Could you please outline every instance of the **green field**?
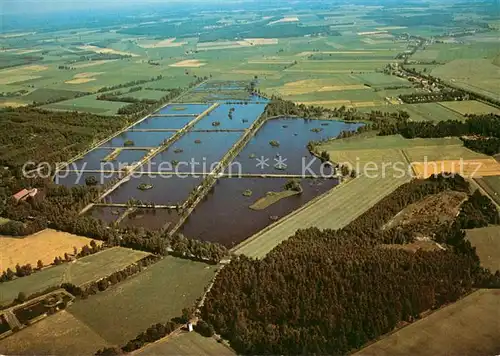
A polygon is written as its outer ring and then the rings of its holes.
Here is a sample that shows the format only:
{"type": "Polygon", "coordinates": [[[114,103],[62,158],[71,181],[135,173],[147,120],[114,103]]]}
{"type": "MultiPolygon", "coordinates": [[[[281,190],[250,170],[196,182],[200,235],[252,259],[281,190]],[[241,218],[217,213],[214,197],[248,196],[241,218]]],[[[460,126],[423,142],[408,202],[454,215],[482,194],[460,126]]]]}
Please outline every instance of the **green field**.
{"type": "Polygon", "coordinates": [[[476,115],[493,113],[496,114],[500,114],[500,109],[475,100],[469,100],[467,101],[458,101],[444,102],[438,103],[441,105],[462,115],[469,114],[478,114],[476,115]]]}
{"type": "Polygon", "coordinates": [[[432,314],[384,337],[380,340],[359,351],[354,355],[377,355],[384,356],[410,354],[418,356],[436,355],[440,356],[451,355],[490,355],[497,354],[500,347],[500,329],[498,325],[498,311],[500,307],[500,291],[493,289],[481,289],[454,303],[432,313],[432,314]]]}
{"type": "Polygon", "coordinates": [[[160,322],[164,323],[174,317],[180,316],[183,308],[194,306],[196,299],[202,296],[204,289],[209,283],[218,267],[188,260],[171,257],[167,257],[161,261],[152,265],[139,274],[119,284],[112,286],[106,291],[77,302],[67,309],[72,314],[108,342],[114,344],[123,345],[153,324],[160,322]]]}
{"type": "Polygon", "coordinates": [[[450,120],[457,120],[461,121],[465,120],[465,117],[456,112],[446,108],[437,103],[423,103],[421,104],[406,104],[400,109],[406,110],[410,115],[410,119],[414,121],[431,121],[436,122],[450,120]]]}
{"type": "Polygon", "coordinates": [[[43,291],[50,287],[57,286],[65,282],[69,282],[78,285],[83,285],[90,282],[107,276],[143,258],[150,254],[143,252],[119,247],[115,247],[78,259],[72,263],[65,263],[58,266],[50,267],[26,277],[16,279],[7,283],[0,284],[0,304],[7,304],[16,298],[19,292],[23,292],[28,296],[35,293],[43,291]]]}
{"type": "Polygon", "coordinates": [[[399,178],[387,177],[370,178],[366,176],[362,176],[341,184],[322,196],[316,199],[246,240],[233,249],[234,253],[256,258],[262,258],[274,248],[294,234],[299,229],[314,227],[321,229],[338,229],[343,227],[375,205],[381,199],[392,192],[400,185],[408,181],[408,177],[399,178]]]}
{"type": "Polygon", "coordinates": [[[479,256],[482,266],[493,272],[500,270],[500,226],[490,226],[488,227],[480,228],[466,231],[466,237],[476,249],[477,255],[479,256]]]}
{"type": "Polygon", "coordinates": [[[140,90],[142,91],[137,91],[129,93],[125,93],[120,96],[121,97],[130,97],[141,100],[144,99],[160,100],[163,97],[169,93],[167,92],[155,90],[140,90]]]}
{"type": "Polygon", "coordinates": [[[189,356],[193,355],[214,356],[226,356],[235,355],[235,352],[229,348],[218,342],[213,338],[204,337],[195,332],[188,333],[184,332],[179,335],[172,336],[162,341],[148,345],[134,354],[138,356],[143,355],[168,355],[189,356]]]}
{"type": "Polygon", "coordinates": [[[43,109],[62,111],[73,111],[88,112],[101,115],[116,115],[118,110],[119,109],[129,104],[128,103],[97,100],[95,95],[91,95],[74,99],[63,101],[42,106],[43,109]]]}

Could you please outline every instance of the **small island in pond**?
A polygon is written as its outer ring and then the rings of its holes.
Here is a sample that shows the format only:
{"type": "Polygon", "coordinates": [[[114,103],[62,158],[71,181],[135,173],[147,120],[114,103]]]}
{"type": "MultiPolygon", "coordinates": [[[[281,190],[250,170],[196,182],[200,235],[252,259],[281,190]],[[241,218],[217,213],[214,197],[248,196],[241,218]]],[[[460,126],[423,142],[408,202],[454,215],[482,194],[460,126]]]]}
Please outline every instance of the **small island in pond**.
{"type": "Polygon", "coordinates": [[[263,210],[282,199],[296,195],[301,194],[303,190],[298,180],[293,179],[288,181],[283,188],[284,190],[280,192],[267,192],[265,196],[259,199],[248,208],[255,210],[263,210]]]}
{"type": "Polygon", "coordinates": [[[216,127],[219,126],[220,126],[220,122],[218,121],[214,121],[213,123],[212,121],[212,126],[216,127]]]}
{"type": "Polygon", "coordinates": [[[137,189],[145,191],[145,190],[149,190],[153,188],[153,185],[152,184],[144,183],[140,183],[142,184],[138,185],[137,189]]]}
{"type": "Polygon", "coordinates": [[[268,143],[272,146],[275,147],[279,147],[280,145],[280,143],[279,142],[275,140],[272,140],[268,143]]]}
{"type": "Polygon", "coordinates": [[[249,197],[254,193],[249,189],[245,190],[242,194],[244,196],[249,197]]]}
{"type": "Polygon", "coordinates": [[[123,145],[126,147],[134,146],[135,145],[134,141],[129,139],[130,140],[126,140],[123,145]]]}

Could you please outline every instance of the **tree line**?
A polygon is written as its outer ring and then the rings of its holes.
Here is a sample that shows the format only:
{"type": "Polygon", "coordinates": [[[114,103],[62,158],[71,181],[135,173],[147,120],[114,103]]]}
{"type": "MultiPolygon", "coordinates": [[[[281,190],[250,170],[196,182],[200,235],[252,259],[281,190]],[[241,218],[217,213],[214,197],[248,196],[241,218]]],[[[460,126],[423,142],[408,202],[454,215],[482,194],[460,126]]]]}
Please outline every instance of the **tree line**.
{"type": "Polygon", "coordinates": [[[381,229],[390,219],[407,206],[427,196],[448,190],[468,192],[469,185],[460,175],[449,178],[439,175],[425,180],[415,180],[401,186],[343,229],[321,231],[316,228],[301,230],[273,250],[262,261],[241,256],[221,270],[201,309],[201,317],[213,326],[216,332],[226,339],[239,354],[345,354],[394,329],[403,322],[411,322],[420,318],[422,313],[455,301],[477,287],[500,287],[500,273],[493,274],[480,267],[478,257],[468,241],[464,240],[461,228],[498,222],[491,217],[498,214],[494,205],[488,203],[477,193],[469,197],[469,204],[465,205],[455,223],[435,227],[445,245],[445,250],[411,252],[404,249],[382,247],[388,234],[381,229]],[[461,221],[465,215],[468,222],[461,221]]]}

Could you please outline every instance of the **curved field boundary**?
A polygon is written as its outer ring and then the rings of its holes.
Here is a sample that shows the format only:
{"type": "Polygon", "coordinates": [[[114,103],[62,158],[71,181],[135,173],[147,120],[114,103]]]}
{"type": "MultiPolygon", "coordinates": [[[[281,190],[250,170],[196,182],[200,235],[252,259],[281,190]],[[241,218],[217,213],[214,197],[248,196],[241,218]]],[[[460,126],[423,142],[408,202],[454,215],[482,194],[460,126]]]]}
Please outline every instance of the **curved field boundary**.
{"type": "Polygon", "coordinates": [[[392,192],[401,185],[409,181],[409,177],[399,178],[369,178],[365,176],[360,176],[352,180],[340,184],[328,192],[317,198],[278,221],[259,232],[235,247],[232,252],[255,258],[262,258],[274,248],[294,234],[297,230],[315,226],[320,229],[338,229],[343,227],[375,205],[381,199],[392,192]]]}

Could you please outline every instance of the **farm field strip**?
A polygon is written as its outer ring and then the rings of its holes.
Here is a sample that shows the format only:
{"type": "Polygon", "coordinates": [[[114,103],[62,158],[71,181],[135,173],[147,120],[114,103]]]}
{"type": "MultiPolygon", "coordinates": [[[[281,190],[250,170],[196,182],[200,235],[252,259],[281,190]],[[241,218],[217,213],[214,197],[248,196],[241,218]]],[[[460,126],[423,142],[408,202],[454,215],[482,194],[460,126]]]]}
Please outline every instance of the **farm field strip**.
{"type": "Polygon", "coordinates": [[[131,264],[149,255],[149,253],[118,247],[113,247],[99,252],[95,254],[78,259],[72,263],[66,263],[48,268],[28,276],[16,279],[7,283],[0,284],[0,304],[4,304],[10,302],[16,298],[19,292],[24,292],[27,296],[44,290],[50,287],[60,285],[61,283],[68,282],[78,285],[83,285],[106,276],[131,264]]]}
{"type": "Polygon", "coordinates": [[[203,294],[205,288],[213,278],[218,267],[183,259],[168,256],[136,275],[92,297],[74,304],[67,308],[67,311],[89,327],[97,334],[111,344],[123,345],[153,324],[166,321],[174,317],[180,316],[182,309],[193,306],[197,298],[203,294]]]}
{"type": "Polygon", "coordinates": [[[500,291],[493,289],[481,289],[452,304],[435,311],[431,314],[393,333],[358,351],[355,355],[377,355],[384,356],[406,354],[410,351],[412,355],[422,356],[431,354],[441,356],[453,354],[458,355],[478,355],[497,354],[499,349],[500,331],[498,327],[498,310],[500,310],[500,291]],[[477,320],[481,321],[479,326],[477,320]]]}
{"type": "Polygon", "coordinates": [[[500,163],[491,157],[486,159],[462,160],[443,160],[437,161],[415,162],[412,163],[412,168],[416,171],[418,178],[427,178],[432,175],[437,173],[444,172],[457,173],[470,178],[480,178],[486,176],[500,176],[500,163]]]}
{"type": "Polygon", "coordinates": [[[290,237],[299,229],[310,227],[316,227],[320,229],[338,229],[343,227],[366,211],[384,197],[409,180],[406,176],[400,179],[392,178],[376,178],[372,179],[365,176],[361,176],[340,184],[327,193],[312,201],[251,237],[234,248],[232,252],[255,258],[262,258],[275,247],[290,237]]]}
{"type": "Polygon", "coordinates": [[[474,100],[470,100],[466,101],[460,101],[440,102],[439,105],[443,106],[458,113],[462,115],[471,114],[487,114],[491,113],[496,114],[500,114],[500,109],[486,104],[482,102],[474,100]]]}
{"type": "Polygon", "coordinates": [[[477,178],[472,181],[478,184],[497,205],[500,205],[500,176],[488,176],[490,177],[477,178]]]}

